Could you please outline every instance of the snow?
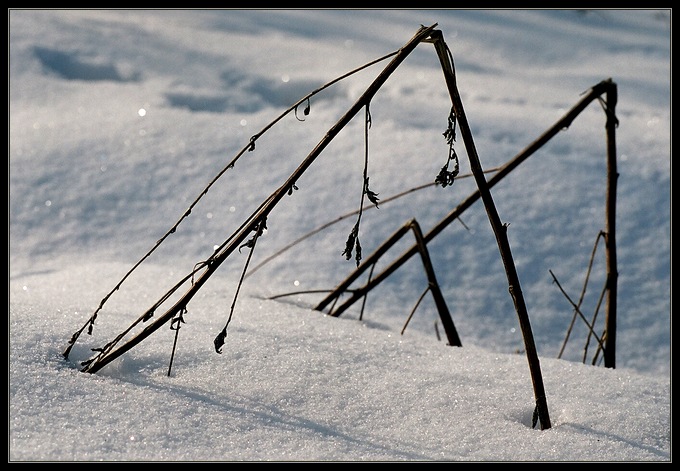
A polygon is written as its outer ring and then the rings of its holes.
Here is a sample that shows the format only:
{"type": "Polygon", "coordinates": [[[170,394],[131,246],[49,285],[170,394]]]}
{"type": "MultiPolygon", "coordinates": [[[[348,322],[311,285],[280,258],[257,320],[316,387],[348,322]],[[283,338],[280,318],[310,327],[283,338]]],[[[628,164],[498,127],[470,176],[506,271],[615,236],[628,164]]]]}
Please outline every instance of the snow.
{"type": "MultiPolygon", "coordinates": [[[[8,461],[671,461],[671,325],[670,10],[9,10],[9,172],[8,461]],[[336,318],[313,308],[357,267],[342,255],[361,200],[366,149],[364,109],[336,136],[272,211],[255,247],[234,251],[188,304],[169,374],[175,332],[166,325],[96,373],[82,372],[83,362],[126,329],[199,263],[208,259],[295,170],[387,65],[389,58],[332,85],[277,122],[215,182],[171,235],[167,233],[208,185],[256,135],[305,95],[365,64],[399,50],[421,27],[436,24],[453,55],[458,87],[483,169],[493,171],[524,149],[564,115],[596,84],[611,77],[618,89],[616,236],[618,265],[616,368],[605,368],[583,321],[577,318],[564,344],[575,311],[551,275],[575,302],[581,295],[594,245],[605,225],[607,166],[604,104],[594,100],[573,122],[492,189],[494,203],[507,230],[538,353],[551,427],[532,426],[535,394],[524,341],[493,232],[481,200],[475,203],[427,245],[436,277],[463,347],[448,346],[431,294],[426,294],[403,329],[428,284],[420,257],[412,257],[361,301],[336,318]],[[91,335],[83,332],[66,358],[61,354],[105,299],[91,335]],[[226,341],[218,355],[213,342],[231,316],[226,341]],[[126,274],[166,235],[166,239],[126,278],[126,274]],[[243,268],[248,272],[236,297],[243,268]]],[[[367,174],[381,204],[363,210],[359,232],[364,260],[411,218],[426,232],[477,189],[459,128],[454,146],[460,159],[460,175],[450,187],[430,186],[390,201],[391,196],[432,182],[449,155],[444,136],[451,103],[433,45],[421,42],[371,100],[367,174]]],[[[595,332],[601,336],[606,307],[597,305],[606,276],[604,241],[599,242],[581,309],[588,320],[598,311],[595,332]]],[[[415,243],[410,231],[376,263],[375,275],[415,243]]]]}

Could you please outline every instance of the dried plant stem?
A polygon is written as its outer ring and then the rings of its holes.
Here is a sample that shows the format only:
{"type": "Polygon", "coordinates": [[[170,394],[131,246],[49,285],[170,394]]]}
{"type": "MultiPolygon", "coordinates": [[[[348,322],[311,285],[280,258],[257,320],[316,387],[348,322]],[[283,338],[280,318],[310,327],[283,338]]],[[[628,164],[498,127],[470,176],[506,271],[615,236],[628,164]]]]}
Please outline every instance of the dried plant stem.
{"type": "Polygon", "coordinates": [[[606,321],[606,347],[604,351],[604,367],[615,368],[615,362],[617,322],[617,295],[618,275],[616,245],[616,192],[618,176],[616,153],[616,129],[618,122],[615,112],[618,97],[617,86],[610,78],[607,83],[607,97],[605,109],[607,118],[606,126],[607,136],[607,172],[608,178],[606,202],[606,235],[607,280],[606,321]]]}
{"type": "Polygon", "coordinates": [[[398,51],[386,55],[361,66],[329,82],[304,96],[268,124],[259,132],[251,137],[249,143],[243,147],[221,171],[212,179],[188,208],[169,230],[163,235],[145,255],[132,266],[110,292],[106,294],[95,311],[82,327],[74,333],[62,355],[67,358],[79,337],[86,328],[91,335],[97,317],[110,297],[114,294],[137,268],[156,251],[159,246],[171,235],[175,233],[180,223],[190,215],[193,209],[208,192],[211,187],[230,169],[234,167],[235,163],[248,151],[254,151],[256,140],[290,113],[296,111],[299,106],[305,102],[309,103],[310,98],[338,82],[373,65],[397,54],[398,51]]]}
{"type": "Polygon", "coordinates": [[[169,365],[167,375],[169,378],[171,375],[172,367],[174,360],[177,345],[178,341],[179,332],[184,321],[183,315],[187,313],[187,309],[182,309],[178,314],[171,322],[171,329],[175,330],[175,334],[173,344],[169,365]]]}
{"type": "Polygon", "coordinates": [[[310,290],[302,290],[290,292],[283,293],[267,297],[266,299],[273,300],[279,299],[281,298],[303,294],[307,294],[324,293],[330,292],[330,289],[314,289],[310,290]]]}
{"type": "MultiPolygon", "coordinates": [[[[593,313],[593,317],[591,321],[591,325],[595,325],[604,297],[608,290],[607,284],[605,283],[601,291],[597,304],[593,313]]],[[[599,353],[605,351],[605,343],[607,336],[606,326],[600,340],[602,341],[598,342],[598,346],[595,353],[593,357],[592,364],[595,365],[598,357],[599,353]]],[[[592,332],[589,331],[584,348],[583,360],[585,364],[588,348],[592,332]]]]}
{"type": "MultiPolygon", "coordinates": [[[[551,270],[549,270],[553,280],[560,290],[565,297],[572,306],[575,312],[583,321],[586,325],[588,329],[590,335],[594,336],[599,345],[603,348],[604,346],[600,338],[594,331],[594,322],[589,322],[581,311],[579,307],[569,296],[562,287],[557,278],[551,270]]],[[[587,345],[586,348],[587,351],[587,345]]]]}
{"type": "Polygon", "coordinates": [[[419,297],[417,301],[411,311],[400,333],[402,335],[403,335],[415,312],[427,293],[430,289],[430,286],[428,285],[419,297]]]}
{"type": "MultiPolygon", "coordinates": [[[[560,132],[568,128],[573,120],[593,101],[606,91],[608,82],[601,82],[590,90],[587,94],[562,117],[532,143],[517,154],[502,166],[498,170],[488,181],[488,188],[491,189],[560,132]]],[[[427,244],[438,235],[469,208],[480,199],[480,190],[478,189],[466,198],[429,231],[424,234],[424,239],[427,244]]],[[[376,285],[388,277],[419,251],[415,243],[376,277],[376,285]]],[[[368,268],[371,258],[369,257],[341,284],[348,286],[368,268]]],[[[358,296],[353,296],[340,307],[333,310],[335,316],[341,315],[343,311],[357,301],[358,296]]],[[[330,295],[318,303],[315,309],[322,311],[332,302],[337,301],[337,296],[330,295]]]]}
{"type": "MultiPolygon", "coordinates": [[[[578,302],[576,303],[576,307],[580,309],[585,296],[586,291],[593,265],[597,249],[600,239],[605,236],[604,232],[600,231],[597,236],[592,250],[584,282],[578,302]]],[[[561,348],[557,358],[561,358],[565,349],[578,314],[576,310],[575,310],[568,328],[561,348]]]]}
{"type": "Polygon", "coordinates": [[[509,291],[515,306],[523,336],[533,384],[536,403],[536,410],[541,426],[541,430],[550,429],[551,425],[539,360],[521,287],[507,236],[507,226],[501,222],[480,162],[457,87],[453,59],[441,33],[437,31],[432,37],[435,49],[440,60],[454,110],[465,145],[472,170],[491,225],[496,238],[500,254],[505,268],[509,286],[509,291]]]}
{"type": "MultiPolygon", "coordinates": [[[[363,320],[363,316],[368,296],[368,294],[366,294],[363,298],[362,304],[360,312],[359,319],[360,321],[363,320]]],[[[369,270],[368,279],[369,284],[372,278],[375,267],[375,264],[373,264],[370,271],[369,270]]]]}
{"type": "MultiPolygon", "coordinates": [[[[371,254],[360,266],[364,268],[372,267],[379,259],[383,255],[405,235],[409,230],[413,232],[416,239],[416,246],[421,257],[428,281],[429,289],[431,291],[450,345],[455,346],[462,346],[461,342],[436,278],[425,240],[419,225],[416,220],[412,219],[395,231],[380,248],[371,254]]],[[[380,283],[382,279],[369,279],[365,285],[352,291],[352,299],[359,299],[365,297],[367,293],[380,283]]],[[[345,281],[335,288],[326,299],[332,300],[347,292],[350,285],[357,279],[358,275],[348,277],[345,281]]],[[[338,318],[338,313],[331,308],[329,314],[338,318]]],[[[346,309],[343,304],[342,311],[346,309]]],[[[354,273],[359,272],[358,268],[354,273]]]]}
{"type": "MultiPolygon", "coordinates": [[[[247,237],[250,232],[256,229],[258,224],[265,219],[283,197],[294,187],[295,183],[334,138],[372,98],[389,77],[415,48],[432,33],[437,24],[427,27],[421,27],[411,39],[400,49],[395,53],[393,58],[354,104],[326,134],[317,145],[289,177],[284,184],[262,203],[259,209],[249,217],[239,230],[227,239],[204,266],[204,270],[191,286],[177,302],[126,343],[115,349],[109,348],[105,354],[101,354],[89,361],[83,371],[91,373],[95,373],[108,364],[138,344],[170,320],[180,309],[184,308],[216,270],[247,237]]],[[[255,142],[251,139],[253,146],[255,142]]]]}
{"type": "Polygon", "coordinates": [[[266,228],[266,219],[262,219],[255,230],[255,235],[241,247],[246,246],[250,248],[250,250],[240,278],[230,307],[229,316],[223,329],[214,340],[215,350],[219,354],[227,336],[227,329],[232,320],[238,296],[244,280],[245,275],[253,255],[256,244],[259,238],[263,233],[266,228]]]}
{"type": "MultiPolygon", "coordinates": [[[[453,58],[435,24],[429,27],[422,26],[404,46],[388,57],[394,57],[350,109],[336,122],[284,183],[261,204],[214,252],[210,258],[195,265],[193,271],[173,287],[127,329],[102,348],[94,349],[97,356],[83,363],[83,372],[95,373],[134,347],[168,322],[178,322],[177,329],[188,304],[221,264],[238,248],[249,246],[251,250],[242,273],[226,325],[215,341],[215,350],[220,353],[234,311],[235,303],[250,262],[255,244],[266,219],[283,197],[296,189],[295,183],[344,127],[365,107],[366,111],[366,147],[363,189],[357,222],[350,237],[355,237],[357,270],[316,307],[320,311],[332,302],[331,314],[337,316],[360,297],[366,300],[367,293],[381,282],[416,252],[420,253],[428,278],[428,286],[409,316],[409,321],[427,291],[431,291],[450,345],[460,345],[460,340],[436,279],[426,244],[478,199],[482,199],[497,242],[508,280],[508,289],[514,303],[522,332],[534,390],[535,404],[532,427],[540,420],[542,431],[551,427],[540,365],[525,303],[507,236],[507,225],[502,223],[489,189],[561,130],[567,128],[575,117],[595,98],[599,98],[607,114],[608,163],[607,222],[606,234],[607,256],[607,283],[602,295],[607,294],[607,316],[604,340],[591,333],[598,341],[600,351],[604,351],[605,365],[613,368],[615,363],[617,272],[615,242],[616,149],[615,140],[617,90],[611,79],[598,84],[552,128],[507,164],[487,182],[475,146],[457,86],[453,58]],[[369,106],[374,95],[421,41],[433,44],[440,62],[452,104],[449,130],[455,133],[454,125],[457,120],[478,189],[429,232],[423,235],[415,219],[400,229],[362,264],[358,234],[365,196],[377,205],[377,195],[368,189],[368,126],[370,122],[369,106]],[[374,278],[375,262],[410,229],[414,232],[417,244],[374,278]],[[368,266],[371,270],[367,285],[352,292],[351,299],[333,311],[340,296],[368,266]],[[165,312],[154,318],[155,311],[190,279],[192,285],[165,312]],[[121,345],[117,346],[139,323],[149,321],[149,325],[121,345]],[[255,238],[243,244],[251,231],[257,231],[255,238]],[[607,92],[606,104],[599,96],[607,92]]],[[[163,242],[191,212],[194,206],[227,169],[231,168],[243,153],[254,150],[256,139],[292,110],[298,120],[297,109],[303,103],[308,103],[303,114],[307,115],[311,96],[334,82],[329,83],[304,97],[252,138],[249,143],[210,183],[177,222],[104,298],[95,312],[81,329],[74,334],[63,355],[67,357],[76,340],[87,327],[90,334],[97,315],[113,292],[117,291],[133,270],[163,242]]],[[[450,171],[447,164],[440,174],[448,185],[458,173],[457,156],[451,146],[448,160],[454,162],[454,170],[450,171]]],[[[176,331],[172,357],[174,358],[177,336],[176,331]]],[[[580,309],[573,303],[580,315],[580,309]]]]}
{"type": "Polygon", "coordinates": [[[176,350],[177,342],[178,342],[179,328],[175,329],[175,333],[172,350],[168,369],[167,376],[170,377],[175,354],[176,350]]]}
{"type": "MultiPolygon", "coordinates": [[[[488,189],[493,187],[561,131],[568,129],[573,121],[590,103],[616,85],[609,79],[601,82],[593,87],[568,111],[556,122],[532,143],[516,155],[498,170],[496,174],[491,177],[487,184],[488,189]]],[[[333,291],[317,305],[314,309],[322,311],[332,303],[331,311],[333,316],[339,316],[363,295],[356,292],[347,300],[336,308],[339,297],[366,269],[374,263],[374,258],[379,258],[384,252],[384,247],[393,245],[388,239],[333,291]]],[[[427,233],[423,236],[426,244],[440,233],[481,197],[481,192],[479,187],[427,233]]],[[[391,264],[375,277],[367,288],[371,289],[377,286],[418,252],[417,246],[413,245],[391,264]]],[[[609,262],[615,266],[615,257],[609,262]]],[[[607,129],[614,128],[611,124],[607,129]]],[[[476,168],[478,174],[480,169],[476,168]]]]}
{"type": "MultiPolygon", "coordinates": [[[[363,209],[358,209],[342,215],[333,220],[327,222],[310,231],[283,247],[273,254],[267,257],[261,262],[247,272],[246,278],[252,275],[261,268],[268,263],[305,240],[342,221],[343,220],[358,214],[363,209]]],[[[437,182],[431,182],[426,184],[420,185],[380,200],[380,205],[383,206],[388,203],[407,195],[426,188],[437,186],[437,182]]],[[[465,174],[461,174],[456,177],[457,180],[472,177],[472,172],[465,174]]],[[[493,173],[498,171],[502,167],[495,167],[483,171],[486,173],[493,173]]],[[[466,224],[458,217],[458,220],[465,229],[469,230],[466,224]]],[[[376,205],[373,204],[363,206],[364,211],[376,205]]]]}

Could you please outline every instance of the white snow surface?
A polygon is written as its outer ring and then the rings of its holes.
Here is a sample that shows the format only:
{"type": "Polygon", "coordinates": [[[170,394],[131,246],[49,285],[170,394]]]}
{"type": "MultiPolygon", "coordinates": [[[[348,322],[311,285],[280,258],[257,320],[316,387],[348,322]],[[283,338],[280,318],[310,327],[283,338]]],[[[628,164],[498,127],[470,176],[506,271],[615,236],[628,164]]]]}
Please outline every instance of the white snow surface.
{"type": "MultiPolygon", "coordinates": [[[[43,10],[9,9],[8,462],[135,461],[395,461],[671,461],[671,10],[43,10]],[[257,244],[234,251],[187,304],[172,357],[175,334],[169,322],[96,373],[82,372],[84,362],[131,326],[173,286],[211,257],[304,161],[389,63],[390,57],[331,85],[277,121],[299,99],[347,73],[401,49],[422,27],[436,24],[453,56],[458,89],[486,180],[566,114],[594,85],[611,78],[618,90],[616,221],[617,289],[615,368],[605,367],[596,343],[570,299],[601,337],[605,323],[605,247],[607,180],[606,94],[591,103],[577,118],[490,190],[494,206],[505,224],[538,356],[551,427],[532,426],[537,387],[498,246],[483,202],[478,200],[426,245],[435,275],[463,347],[448,345],[420,256],[413,256],[339,317],[313,308],[357,268],[342,254],[362,199],[364,170],[381,203],[363,210],[358,233],[365,259],[412,218],[426,233],[477,189],[458,119],[455,144],[461,171],[451,187],[431,186],[450,153],[444,135],[452,103],[434,46],[421,42],[371,99],[368,118],[365,107],[334,137],[271,212],[257,244]],[[63,354],[72,337],[97,312],[93,332],[80,334],[67,358],[63,354]],[[264,129],[254,144],[202,194],[211,181],[264,129]],[[229,324],[221,355],[215,352],[214,339],[229,324]]],[[[374,277],[416,243],[409,231],[375,263],[374,277]]],[[[144,323],[131,329],[133,335],[159,317],[192,284],[190,279],[144,323]]],[[[357,289],[368,281],[368,270],[350,288],[357,289]]]]}

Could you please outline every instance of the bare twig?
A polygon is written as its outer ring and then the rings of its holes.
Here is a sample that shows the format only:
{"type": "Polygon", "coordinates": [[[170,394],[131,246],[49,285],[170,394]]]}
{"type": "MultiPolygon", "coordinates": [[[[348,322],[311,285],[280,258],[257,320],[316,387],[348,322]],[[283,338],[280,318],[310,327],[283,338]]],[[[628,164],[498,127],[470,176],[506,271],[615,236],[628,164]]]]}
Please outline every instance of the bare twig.
{"type": "MultiPolygon", "coordinates": [[[[597,236],[592,250],[584,282],[579,299],[576,305],[580,309],[581,306],[584,299],[592,268],[599,241],[605,235],[604,232],[600,231],[597,236]]],[[[561,348],[557,358],[561,358],[565,349],[578,314],[575,310],[568,328],[561,348]]]]}
{"type": "MultiPolygon", "coordinates": [[[[265,265],[284,253],[305,240],[342,221],[343,220],[358,214],[361,211],[376,206],[372,203],[361,208],[344,214],[333,220],[327,222],[310,231],[286,245],[273,254],[266,258],[261,262],[255,266],[247,273],[246,277],[250,276],[265,265]]],[[[395,200],[426,188],[437,186],[437,182],[431,182],[426,184],[420,185],[380,200],[380,205],[383,206],[388,203],[395,200]]],[[[486,173],[493,173],[499,171],[501,167],[495,167],[483,171],[486,173]]],[[[458,175],[457,180],[474,176],[471,173],[467,173],[458,175]]],[[[460,218],[456,218],[466,230],[470,230],[468,226],[460,218]]]]}
{"type": "MultiPolygon", "coordinates": [[[[363,316],[368,295],[367,293],[363,298],[361,309],[360,311],[359,320],[363,320],[363,316]]],[[[368,282],[370,282],[371,281],[375,266],[375,264],[374,263],[369,272],[368,278],[368,282]]]]}
{"type": "Polygon", "coordinates": [[[187,312],[186,308],[181,310],[176,317],[172,319],[171,324],[171,330],[175,331],[174,341],[169,364],[167,376],[170,377],[175,354],[177,345],[179,332],[182,324],[185,323],[184,316],[187,312]]]}
{"type": "MultiPolygon", "coordinates": [[[[503,165],[488,181],[488,186],[490,190],[537,151],[558,133],[568,128],[573,120],[593,101],[606,90],[607,82],[602,82],[591,89],[589,93],[585,96],[547,130],[533,142],[503,165]]],[[[471,206],[480,199],[480,192],[478,188],[450,212],[428,232],[423,235],[427,244],[438,235],[471,206]]],[[[375,277],[375,286],[386,279],[419,251],[415,243],[391,264],[375,277]]],[[[316,305],[315,309],[322,311],[332,302],[337,303],[337,296],[331,294],[316,305]]],[[[353,296],[337,309],[333,309],[334,315],[338,316],[359,298],[353,296]]],[[[351,276],[354,279],[358,278],[368,267],[370,263],[364,263],[355,270],[351,276]]],[[[368,258],[364,262],[369,262],[368,258]]]]}
{"type": "Polygon", "coordinates": [[[430,289],[430,286],[428,285],[419,297],[417,301],[411,311],[400,333],[402,335],[403,335],[415,312],[423,299],[427,293],[430,289]]]}
{"type": "MultiPolygon", "coordinates": [[[[593,316],[591,323],[594,326],[598,316],[605,295],[608,291],[607,283],[605,282],[603,286],[594,311],[593,316]]],[[[595,355],[594,353],[592,364],[594,365],[597,359],[599,354],[606,348],[606,326],[601,337],[602,342],[598,344],[595,355]]],[[[590,337],[591,333],[589,331],[589,335],[587,336],[586,345],[584,349],[584,353],[583,360],[585,362],[587,354],[587,349],[590,342],[590,337]]]]}
{"type": "Polygon", "coordinates": [[[607,118],[606,126],[607,134],[607,176],[606,216],[607,278],[606,323],[606,347],[604,351],[604,359],[605,367],[615,368],[617,312],[618,275],[616,245],[616,190],[618,177],[616,153],[616,130],[618,123],[615,112],[618,97],[617,86],[610,78],[608,81],[606,106],[604,107],[607,118]]]}
{"type": "Polygon", "coordinates": [[[569,296],[562,287],[561,285],[552,271],[553,270],[549,270],[550,273],[555,283],[568,301],[572,306],[574,310],[584,322],[588,328],[589,333],[594,336],[598,343],[602,346],[602,342],[600,338],[594,331],[593,326],[585,317],[577,305],[569,296]]]}
{"type": "MultiPolygon", "coordinates": [[[[188,303],[217,269],[246,238],[251,231],[257,228],[258,224],[265,219],[283,197],[294,187],[295,183],[334,138],[354,117],[362,107],[366,106],[389,77],[415,48],[418,44],[429,36],[436,26],[435,24],[429,27],[421,27],[411,39],[400,49],[396,53],[389,63],[355,103],[326,134],[317,145],[289,177],[282,186],[266,199],[260,206],[243,224],[240,229],[234,233],[216,250],[203,272],[186,292],[176,303],[143,330],[124,344],[117,348],[109,347],[105,354],[100,353],[97,357],[87,361],[83,371],[94,373],[138,344],[171,319],[181,309],[186,307],[188,303]]],[[[254,148],[254,140],[260,135],[256,135],[250,140],[252,145],[250,149],[254,148]]]]}
{"type": "Polygon", "coordinates": [[[221,350],[227,336],[227,329],[232,319],[236,303],[246,272],[254,251],[257,241],[266,229],[266,218],[262,218],[255,229],[255,233],[252,238],[241,246],[238,248],[246,247],[250,248],[250,250],[237,286],[232,303],[230,307],[230,311],[228,319],[223,329],[214,340],[215,351],[219,354],[223,351],[221,350]]]}
{"type": "Polygon", "coordinates": [[[536,349],[527,310],[506,232],[508,227],[501,221],[484,175],[457,87],[452,55],[446,44],[440,31],[436,31],[431,37],[442,67],[454,110],[465,145],[472,170],[491,225],[496,238],[500,254],[504,264],[509,286],[509,292],[514,302],[525,344],[526,351],[533,383],[537,414],[540,421],[542,430],[551,428],[551,426],[538,355],[536,349]]]}
{"type": "Polygon", "coordinates": [[[98,314],[103,308],[108,299],[116,292],[133,272],[149,257],[153,254],[156,250],[170,235],[175,233],[180,223],[190,215],[193,209],[214,184],[225,174],[227,170],[231,169],[244,153],[254,150],[256,140],[292,111],[296,112],[299,105],[305,102],[309,103],[310,98],[338,82],[371,66],[397,54],[398,50],[361,66],[327,83],[321,87],[309,93],[300,99],[267,125],[259,132],[251,137],[249,143],[242,148],[232,159],[208,184],[175,223],[154,245],[121,279],[110,292],[106,294],[93,314],[79,330],[74,333],[62,355],[67,358],[79,337],[86,328],[91,335],[98,314]]]}
{"type": "MultiPolygon", "coordinates": [[[[360,267],[373,267],[380,257],[384,254],[404,236],[408,231],[412,231],[416,240],[416,246],[421,257],[428,281],[429,289],[433,295],[434,300],[450,346],[462,346],[461,342],[437,281],[423,234],[417,221],[412,219],[395,231],[380,248],[369,256],[360,267]]],[[[337,300],[343,293],[348,291],[349,286],[358,278],[353,274],[346,279],[329,294],[328,298],[337,300]]],[[[365,285],[353,291],[353,299],[361,299],[381,281],[369,278],[365,285]]],[[[329,314],[336,317],[340,315],[331,308],[329,314]]]]}

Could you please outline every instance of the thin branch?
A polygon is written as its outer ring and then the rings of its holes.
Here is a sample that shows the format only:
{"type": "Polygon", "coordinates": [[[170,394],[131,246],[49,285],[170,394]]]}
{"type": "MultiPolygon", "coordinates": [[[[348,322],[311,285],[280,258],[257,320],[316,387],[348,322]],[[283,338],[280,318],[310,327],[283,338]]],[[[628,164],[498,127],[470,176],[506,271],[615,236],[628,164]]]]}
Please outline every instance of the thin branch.
{"type": "Polygon", "coordinates": [[[428,285],[419,297],[417,301],[411,311],[400,333],[402,335],[403,335],[415,312],[428,291],[430,291],[430,286],[428,285]]]}
{"type": "Polygon", "coordinates": [[[508,282],[508,289],[514,303],[523,337],[533,385],[537,413],[541,423],[541,431],[551,427],[540,364],[530,324],[528,313],[507,235],[507,226],[501,220],[489,189],[489,185],[483,174],[481,165],[457,86],[453,57],[447,45],[444,41],[442,31],[436,31],[431,38],[440,61],[456,118],[467,151],[469,162],[497,242],[500,255],[504,265],[508,282]]]}
{"type": "MultiPolygon", "coordinates": [[[[245,239],[250,231],[255,228],[259,222],[264,220],[279,202],[290,190],[299,178],[317,158],[325,148],[337,135],[372,98],[392,74],[413,50],[432,33],[437,24],[427,27],[421,27],[411,39],[396,53],[394,57],[354,104],[327,133],[278,190],[271,194],[256,212],[252,214],[243,225],[244,228],[232,234],[220,247],[213,256],[202,274],[176,303],[143,330],[123,345],[89,362],[84,371],[91,373],[95,373],[112,361],[138,344],[174,317],[179,310],[185,307],[218,268],[245,239]]],[[[251,142],[254,149],[255,135],[251,142]]]]}
{"type": "MultiPolygon", "coordinates": [[[[396,230],[379,249],[370,255],[360,267],[373,266],[380,258],[384,254],[404,236],[408,231],[412,231],[416,240],[416,246],[420,255],[427,278],[429,287],[431,291],[448,339],[451,346],[462,346],[461,342],[437,281],[423,234],[417,221],[412,219],[396,230]]],[[[357,270],[334,289],[327,299],[338,299],[356,279],[357,270]]],[[[382,280],[369,279],[363,287],[354,290],[353,299],[362,298],[382,280]]],[[[335,311],[331,308],[328,314],[336,317],[347,308],[343,304],[340,311],[335,311]]]]}
{"type": "Polygon", "coordinates": [[[297,112],[298,106],[306,101],[309,103],[310,98],[340,81],[346,78],[399,53],[398,50],[361,66],[329,82],[304,96],[274,119],[259,132],[251,137],[249,143],[242,148],[232,159],[207,185],[176,222],[154,245],[121,279],[110,292],[106,294],[93,314],[79,330],[74,333],[62,355],[67,358],[80,335],[87,328],[90,336],[98,314],[112,294],[116,292],[133,272],[149,257],[153,254],[156,250],[170,235],[175,233],[180,223],[190,215],[193,209],[214,184],[225,174],[227,170],[233,168],[235,164],[245,152],[254,150],[256,140],[292,111],[297,112]]]}
{"type": "MultiPolygon", "coordinates": [[[[305,240],[342,221],[343,220],[358,214],[363,210],[376,206],[371,203],[361,208],[344,214],[331,221],[327,222],[308,232],[280,249],[276,252],[265,259],[250,270],[246,276],[250,276],[265,265],[305,240]]],[[[417,186],[383,199],[379,202],[382,206],[397,199],[423,189],[433,187],[438,185],[435,181],[429,183],[417,186]]],[[[484,173],[493,173],[498,171],[503,167],[495,167],[484,171],[484,173]]],[[[458,175],[457,179],[473,177],[472,173],[458,175]]],[[[456,218],[467,231],[471,230],[460,218],[456,218]]]]}
{"type": "Polygon", "coordinates": [[[170,377],[173,363],[176,351],[176,347],[178,342],[178,337],[181,326],[185,321],[183,316],[187,313],[186,308],[179,312],[177,316],[171,321],[171,330],[174,330],[175,332],[174,340],[168,369],[167,376],[170,377]]]}
{"type": "Polygon", "coordinates": [[[313,294],[329,292],[331,289],[315,289],[313,290],[303,290],[291,292],[282,293],[280,294],[267,297],[268,300],[274,300],[279,299],[285,297],[293,296],[303,294],[313,294]]]}
{"type": "MultiPolygon", "coordinates": [[[[368,293],[366,293],[366,294],[363,298],[362,304],[360,312],[359,319],[360,321],[363,320],[363,316],[368,295],[368,293]]],[[[375,266],[374,264],[369,272],[368,279],[369,283],[372,278],[375,266]]]]}
{"type": "MultiPolygon", "coordinates": [[[[605,296],[608,290],[606,281],[603,286],[594,311],[593,316],[591,323],[594,327],[596,321],[605,296]]],[[[602,340],[603,343],[599,343],[593,361],[594,362],[598,355],[598,353],[604,349],[604,343],[605,337],[603,333],[602,340]]],[[[583,358],[584,364],[587,355],[587,351],[590,340],[590,333],[588,334],[584,350],[584,354],[583,358]]],[[[606,327],[605,332],[606,334],[606,327]]]]}
{"type": "Polygon", "coordinates": [[[238,295],[242,286],[246,272],[254,251],[257,241],[266,229],[266,218],[263,218],[259,223],[256,229],[253,237],[239,248],[246,247],[250,248],[250,250],[237,286],[231,306],[229,316],[223,329],[214,340],[215,351],[219,354],[221,354],[223,345],[224,345],[227,334],[227,329],[232,319],[238,295]]]}
{"type": "MultiPolygon", "coordinates": [[[[539,137],[503,165],[488,181],[488,186],[490,190],[536,152],[551,139],[560,132],[568,128],[575,118],[594,100],[605,91],[606,82],[602,82],[591,88],[589,93],[585,96],[539,137]]],[[[480,199],[480,192],[478,188],[450,212],[428,232],[423,236],[427,244],[438,235],[471,206],[480,199]]],[[[418,252],[418,247],[414,244],[396,260],[382,271],[375,279],[380,283],[418,252]]],[[[337,303],[337,296],[329,296],[320,302],[314,309],[322,311],[332,302],[337,303]]],[[[357,301],[357,297],[353,296],[335,311],[338,316],[352,304],[357,301]]],[[[352,276],[355,280],[369,266],[368,259],[353,272],[352,276]]]]}
{"type": "MultiPolygon", "coordinates": [[[[604,236],[604,232],[600,231],[597,236],[592,249],[590,258],[584,282],[579,300],[576,307],[580,308],[582,304],[583,300],[585,296],[587,286],[589,282],[589,278],[591,273],[594,260],[600,238],[604,236]]],[[[562,357],[564,351],[577,317],[577,314],[575,310],[572,319],[566,333],[566,335],[559,353],[557,357],[558,359],[562,357]]]]}
{"type": "Polygon", "coordinates": [[[594,331],[593,327],[589,321],[585,317],[574,301],[572,300],[562,287],[561,285],[552,271],[553,270],[549,270],[550,273],[554,281],[567,300],[571,304],[575,311],[581,318],[588,328],[589,332],[594,336],[598,343],[598,344],[603,345],[601,340],[594,331]]]}

